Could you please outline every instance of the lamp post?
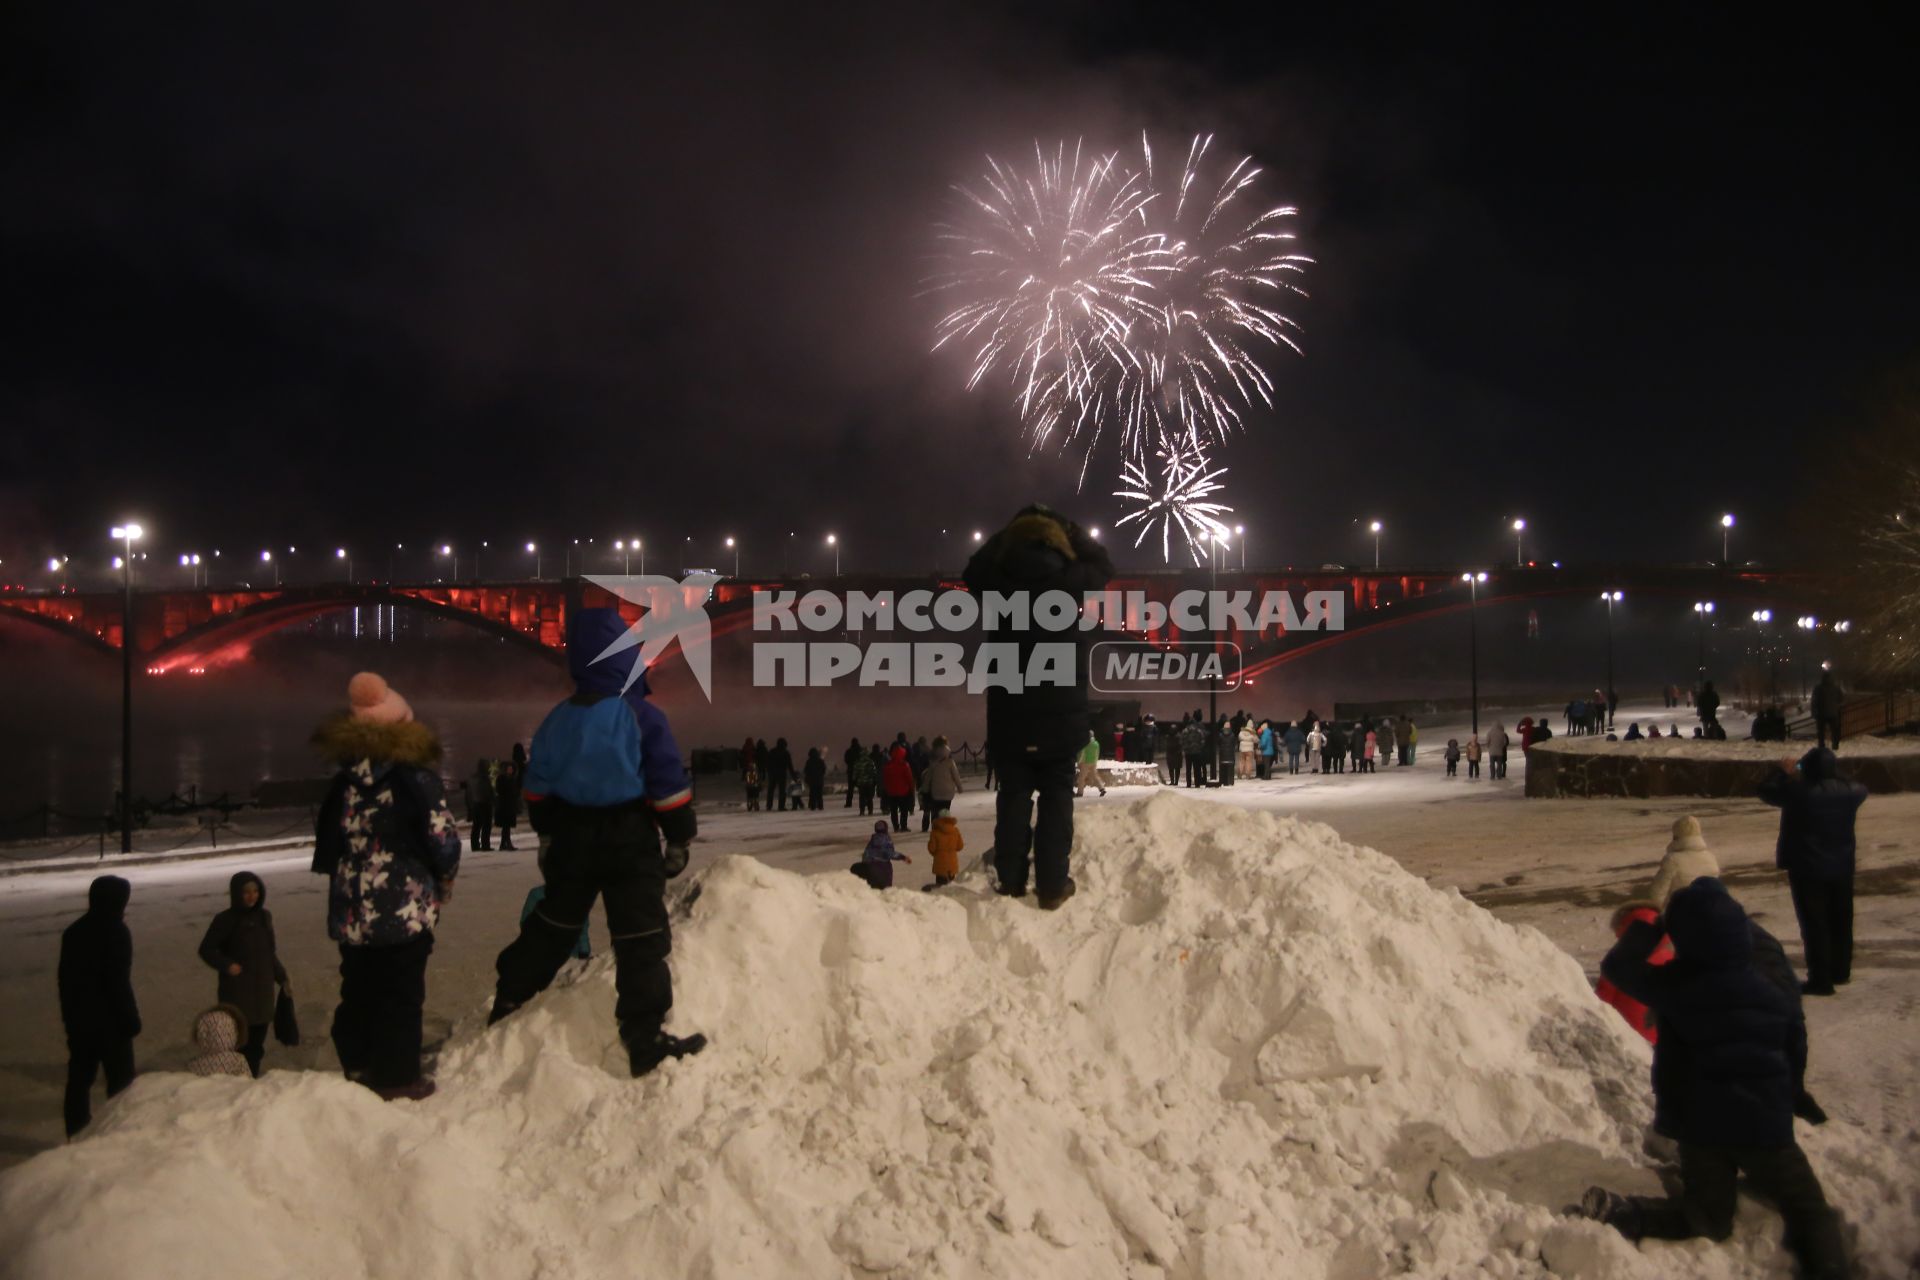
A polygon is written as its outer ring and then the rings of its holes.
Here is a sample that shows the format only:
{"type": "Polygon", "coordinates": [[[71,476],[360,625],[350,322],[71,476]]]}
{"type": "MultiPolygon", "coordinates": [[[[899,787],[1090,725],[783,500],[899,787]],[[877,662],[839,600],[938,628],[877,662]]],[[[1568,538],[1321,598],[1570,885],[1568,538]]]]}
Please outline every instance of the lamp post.
{"type": "Polygon", "coordinates": [[[1730,533],[1736,522],[1733,514],[1727,513],[1722,515],[1720,522],[1723,534],[1723,567],[1730,567],[1730,533]]]}
{"type": "Polygon", "coordinates": [[[1697,639],[1698,645],[1697,676],[1697,684],[1703,685],[1706,678],[1705,673],[1707,669],[1705,640],[1712,624],[1716,606],[1713,601],[1695,602],[1693,607],[1696,613],[1698,625],[1697,639]]]}
{"type": "Polygon", "coordinates": [[[1477,657],[1477,587],[1488,579],[1486,572],[1464,572],[1461,579],[1469,584],[1470,592],[1470,698],[1471,732],[1477,736],[1478,730],[1477,657]]]}
{"type": "Polygon", "coordinates": [[[1751,618],[1756,625],[1756,633],[1760,636],[1762,650],[1766,652],[1768,658],[1770,698],[1777,706],[1778,699],[1777,684],[1777,655],[1767,646],[1765,627],[1773,620],[1770,608],[1752,611],[1751,618]]]}
{"type": "Polygon", "coordinates": [[[835,534],[830,533],[826,535],[826,543],[833,548],[834,562],[834,575],[837,579],[840,575],[839,545],[835,534]]]}
{"type": "Polygon", "coordinates": [[[1524,518],[1516,518],[1512,523],[1512,529],[1516,536],[1516,568],[1524,568],[1524,532],[1526,528],[1526,522],[1524,518]]]}
{"type": "Polygon", "coordinates": [[[65,573],[68,558],[60,557],[51,557],[48,562],[48,571],[56,576],[59,592],[64,593],[66,589],[66,580],[58,576],[65,573]]]}
{"type": "Polygon", "coordinates": [[[453,581],[457,582],[459,578],[459,556],[452,544],[442,544],[437,549],[437,553],[440,558],[452,558],[453,574],[453,581]]]}
{"type": "Polygon", "coordinates": [[[132,764],[133,738],[132,684],[134,640],[134,614],[132,579],[132,544],[143,536],[143,529],[138,523],[129,523],[111,528],[111,537],[124,543],[121,564],[123,571],[123,606],[121,639],[123,679],[121,789],[120,796],[121,853],[132,853],[131,833],[133,769],[132,764]]]}
{"type": "Polygon", "coordinates": [[[261,562],[272,567],[275,587],[280,585],[280,573],[279,564],[274,558],[270,549],[263,549],[260,558],[261,562]]]}
{"type": "Polygon", "coordinates": [[[616,541],[614,545],[616,551],[623,555],[623,573],[631,575],[631,551],[626,541],[622,539],[616,541]]]}
{"type": "Polygon", "coordinates": [[[1618,590],[1608,591],[1602,590],[1601,597],[1606,605],[1606,696],[1610,706],[1614,700],[1613,613],[1613,606],[1623,599],[1623,592],[1618,590]]]}
{"type": "Polygon", "coordinates": [[[1240,569],[1244,572],[1246,565],[1246,551],[1245,530],[1243,525],[1235,525],[1234,534],[1239,541],[1240,559],[1240,569]]]}
{"type": "Polygon", "coordinates": [[[1383,532],[1383,523],[1377,519],[1370,523],[1370,531],[1373,535],[1374,549],[1374,567],[1377,571],[1381,566],[1381,536],[1383,532]]]}
{"type": "Polygon", "coordinates": [[[347,576],[346,580],[349,585],[353,584],[354,576],[353,559],[345,547],[336,548],[336,560],[345,564],[347,576]]]}
{"type": "Polygon", "coordinates": [[[475,579],[476,583],[483,581],[484,577],[483,568],[483,556],[485,551],[490,545],[488,541],[483,540],[480,545],[480,549],[475,552],[475,579]]]}
{"type": "Polygon", "coordinates": [[[782,577],[787,576],[790,572],[790,555],[795,533],[790,531],[782,550],[782,577]]]}
{"type": "Polygon", "coordinates": [[[534,577],[537,582],[542,575],[542,559],[536,542],[530,541],[525,544],[525,552],[535,557],[535,572],[534,577]]]}
{"type": "Polygon", "coordinates": [[[1807,652],[1810,647],[1812,633],[1818,628],[1818,620],[1812,614],[1797,619],[1796,625],[1808,633],[1808,637],[1800,646],[1800,660],[1799,664],[1802,678],[1802,702],[1805,703],[1810,697],[1810,688],[1807,659],[1807,652]]]}
{"type": "Polygon", "coordinates": [[[739,547],[734,537],[729,536],[724,539],[725,546],[733,551],[734,560],[733,577],[737,579],[740,575],[739,547]]]}

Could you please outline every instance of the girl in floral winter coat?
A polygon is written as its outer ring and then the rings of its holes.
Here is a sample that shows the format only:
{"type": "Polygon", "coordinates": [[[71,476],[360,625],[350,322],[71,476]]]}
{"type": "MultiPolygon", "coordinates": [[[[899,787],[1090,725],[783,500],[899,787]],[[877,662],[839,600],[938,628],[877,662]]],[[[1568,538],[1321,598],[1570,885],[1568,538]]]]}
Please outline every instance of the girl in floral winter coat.
{"type": "Polygon", "coordinates": [[[376,673],[358,673],[349,684],[350,711],[321,725],[314,742],[340,766],[318,819],[313,871],[329,877],[328,933],[340,947],[342,986],[331,1035],[344,1071],[387,1098],[423,1098],[433,1091],[432,1081],[422,1078],[420,1060],[426,967],[441,906],[450,897],[461,856],[461,842],[436,769],[441,747],[432,730],[415,722],[408,703],[376,673]]]}

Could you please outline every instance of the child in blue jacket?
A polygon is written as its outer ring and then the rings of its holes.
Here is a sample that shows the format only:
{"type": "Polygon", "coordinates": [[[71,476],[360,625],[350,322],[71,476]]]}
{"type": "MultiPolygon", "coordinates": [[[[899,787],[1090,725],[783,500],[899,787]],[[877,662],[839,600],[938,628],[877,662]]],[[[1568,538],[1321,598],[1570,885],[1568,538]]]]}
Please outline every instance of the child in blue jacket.
{"type": "Polygon", "coordinates": [[[629,627],[615,608],[582,608],[569,619],[568,657],[577,692],[551,710],[534,737],[523,790],[531,821],[541,840],[540,866],[546,892],[496,963],[498,982],[490,1023],[499,1021],[546,988],[575,947],[596,897],[604,898],[616,964],[616,1019],[634,1077],[645,1075],[666,1060],[695,1054],[707,1043],[704,1036],[675,1037],[662,1029],[672,1003],[669,921],[664,899],[666,881],[684,871],[697,827],[689,781],[665,714],[649,702],[644,668],[636,668],[639,647],[608,653],[629,627]]]}
{"type": "Polygon", "coordinates": [[[874,889],[890,888],[893,881],[892,862],[911,862],[909,857],[897,851],[891,840],[888,821],[878,820],[859,861],[850,868],[852,873],[865,881],[874,889]]]}

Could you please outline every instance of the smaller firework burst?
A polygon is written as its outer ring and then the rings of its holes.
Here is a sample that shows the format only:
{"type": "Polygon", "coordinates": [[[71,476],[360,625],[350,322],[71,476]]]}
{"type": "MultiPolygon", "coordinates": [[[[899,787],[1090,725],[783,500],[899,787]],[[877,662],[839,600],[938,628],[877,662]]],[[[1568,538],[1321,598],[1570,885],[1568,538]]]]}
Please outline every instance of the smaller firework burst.
{"type": "Polygon", "coordinates": [[[1128,459],[1122,464],[1121,487],[1113,495],[1134,506],[1116,524],[1116,528],[1138,523],[1135,545],[1137,549],[1157,527],[1161,536],[1163,560],[1171,560],[1172,538],[1176,532],[1182,537],[1195,565],[1203,564],[1203,542],[1226,537],[1227,527],[1219,517],[1232,513],[1229,505],[1208,499],[1222,489],[1226,467],[1214,467],[1197,435],[1190,432],[1174,437],[1162,436],[1151,469],[1146,459],[1128,459]]]}

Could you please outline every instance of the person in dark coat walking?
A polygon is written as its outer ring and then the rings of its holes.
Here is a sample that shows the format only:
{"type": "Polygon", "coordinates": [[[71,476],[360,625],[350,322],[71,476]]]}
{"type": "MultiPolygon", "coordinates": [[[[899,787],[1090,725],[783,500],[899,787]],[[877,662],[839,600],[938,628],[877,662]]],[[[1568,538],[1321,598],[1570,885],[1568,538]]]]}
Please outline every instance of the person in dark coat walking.
{"type": "Polygon", "coordinates": [[[768,788],[766,809],[774,811],[776,796],[780,812],[786,810],[788,805],[789,784],[795,773],[795,763],[785,738],[780,736],[766,756],[764,772],[768,788]]]}
{"type": "Polygon", "coordinates": [[[496,799],[491,767],[486,759],[479,759],[473,774],[461,784],[470,826],[470,851],[491,851],[491,835],[496,799]]]}
{"type": "Polygon", "coordinates": [[[339,767],[318,818],[312,872],[329,877],[327,928],[341,955],[341,988],[330,1034],[344,1073],[388,1099],[429,1097],[435,1088],[420,1068],[426,969],[441,908],[450,897],[463,850],[458,830],[446,803],[438,767],[441,745],[431,730],[415,721],[406,700],[376,673],[361,672],[349,684],[350,711],[324,722],[313,736],[316,746],[339,767]]]}
{"type": "Polygon", "coordinates": [[[1863,785],[1838,777],[1835,754],[1827,747],[1816,747],[1796,762],[1786,758],[1761,786],[1758,798],[1782,811],[1776,850],[1776,865],[1786,873],[1805,952],[1807,978],[1803,990],[1810,996],[1827,996],[1849,981],[1853,946],[1853,907],[1855,864],[1855,818],[1868,793],[1863,785]]]}
{"type": "Polygon", "coordinates": [[[1785,1243],[1809,1277],[1843,1277],[1848,1273],[1838,1219],[1794,1135],[1793,1011],[1788,998],[1754,963],[1753,938],[1746,915],[1716,878],[1704,877],[1674,894],[1660,921],[1634,921],[1602,962],[1602,974],[1623,992],[1653,1009],[1659,1029],[1652,1074],[1656,1130],[1679,1142],[1682,1190],[1678,1197],[1621,1196],[1599,1187],[1589,1188],[1577,1211],[1614,1227],[1630,1239],[1727,1239],[1732,1232],[1740,1173],[1778,1208],[1786,1222],[1785,1243]],[[1673,941],[1674,957],[1662,966],[1650,962],[1663,933],[1673,941]]]}
{"type": "Polygon", "coordinates": [[[1187,722],[1183,716],[1183,720],[1164,735],[1168,776],[1167,784],[1177,786],[1181,784],[1184,761],[1182,737],[1187,722]]]}
{"type": "Polygon", "coordinates": [[[843,807],[850,807],[854,804],[855,790],[853,776],[856,763],[866,754],[858,738],[854,736],[849,746],[843,753],[843,765],[848,779],[843,807]]]}
{"type": "Polygon", "coordinates": [[[510,761],[500,765],[495,785],[495,822],[500,832],[499,848],[503,851],[513,851],[512,831],[521,813],[523,788],[527,759],[523,744],[515,743],[512,748],[510,761]]]}
{"type": "Polygon", "coordinates": [[[1823,672],[1811,695],[1811,711],[1816,724],[1818,746],[1829,746],[1828,738],[1830,734],[1832,749],[1837,750],[1841,744],[1844,697],[1830,669],[1823,672]]]}
{"type": "MultiPolygon", "coordinates": [[[[1042,909],[1058,909],[1076,890],[1070,871],[1073,819],[1072,787],[1077,753],[1090,734],[1085,656],[1077,629],[1050,631],[1031,615],[1025,628],[1000,628],[985,637],[988,644],[1011,645],[1020,673],[1032,672],[1044,664],[1036,658],[1059,657],[1070,664],[1066,679],[1009,689],[995,684],[987,695],[987,735],[995,745],[1001,788],[997,795],[994,855],[999,892],[1014,898],[1026,894],[1031,869],[1042,909]]],[[[1076,601],[1106,586],[1113,569],[1105,549],[1081,528],[1041,505],[1025,507],[972,556],[962,577],[973,595],[1025,596],[1031,606],[1049,591],[1060,591],[1076,601]]]]}
{"type": "Polygon", "coordinates": [[[253,1077],[259,1077],[268,1030],[273,1020],[279,991],[290,990],[288,976],[278,957],[272,915],[265,905],[265,884],[252,872],[240,871],[229,879],[230,907],[215,915],[198,949],[199,957],[218,973],[217,1002],[238,1009],[245,1018],[246,1037],[240,1050],[253,1077]]]}
{"type": "Polygon", "coordinates": [[[550,711],[535,736],[528,786],[531,819],[544,844],[540,866],[547,895],[524,920],[518,937],[496,957],[497,985],[488,1025],[501,1021],[548,987],[575,947],[596,899],[604,901],[616,968],[615,1022],[634,1078],[705,1048],[705,1036],[674,1037],[663,1029],[672,1001],[670,922],[665,902],[666,881],[684,872],[697,828],[691,785],[667,717],[649,699],[645,667],[636,653],[606,657],[629,626],[616,608],[581,608],[569,620],[568,656],[577,691],[550,711]]]}
{"type": "Polygon", "coordinates": [[[91,1118],[90,1096],[93,1082],[104,1068],[108,1098],[126,1089],[135,1075],[133,1041],[143,1029],[131,982],[132,942],[124,917],[132,886],[122,877],[108,875],[95,878],[89,887],[89,909],[62,932],[57,974],[60,1011],[70,1051],[64,1105],[65,1130],[69,1139],[86,1127],[91,1118]]]}
{"type": "MultiPolygon", "coordinates": [[[[1720,702],[1720,697],[1711,680],[1706,680],[1695,698],[1694,703],[1700,722],[1709,730],[1718,725],[1717,712],[1720,702]]],[[[1713,736],[1710,731],[1707,736],[1713,736]]]]}
{"type": "Polygon", "coordinates": [[[807,795],[807,810],[812,811],[824,810],[823,795],[827,769],[825,758],[817,747],[808,748],[808,755],[803,767],[803,780],[807,795]]]}

